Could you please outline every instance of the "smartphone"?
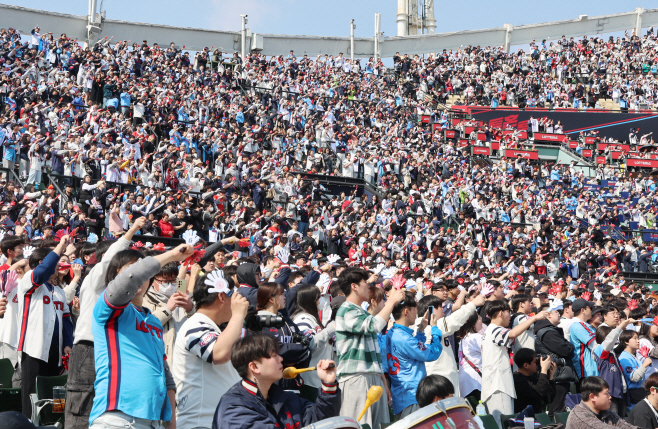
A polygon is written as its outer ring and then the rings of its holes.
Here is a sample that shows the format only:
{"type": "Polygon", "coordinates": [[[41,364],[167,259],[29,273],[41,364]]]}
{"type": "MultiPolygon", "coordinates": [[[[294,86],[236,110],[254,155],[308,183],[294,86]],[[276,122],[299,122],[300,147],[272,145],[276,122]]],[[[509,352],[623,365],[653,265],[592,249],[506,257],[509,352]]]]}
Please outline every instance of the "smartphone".
{"type": "Polygon", "coordinates": [[[434,312],[434,306],[428,306],[428,312],[429,310],[428,317],[428,321],[430,317],[431,318],[434,312]]]}
{"type": "Polygon", "coordinates": [[[177,279],[177,290],[182,294],[188,295],[187,294],[187,280],[185,279],[177,279]]]}

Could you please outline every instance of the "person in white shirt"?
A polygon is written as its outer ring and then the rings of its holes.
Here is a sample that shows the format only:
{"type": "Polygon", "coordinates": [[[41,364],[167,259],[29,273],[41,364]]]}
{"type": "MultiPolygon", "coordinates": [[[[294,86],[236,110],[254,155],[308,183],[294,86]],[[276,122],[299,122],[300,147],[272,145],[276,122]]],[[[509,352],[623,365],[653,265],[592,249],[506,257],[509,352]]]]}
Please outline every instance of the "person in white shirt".
{"type": "Polygon", "coordinates": [[[566,340],[570,341],[570,328],[572,323],[576,321],[576,319],[574,319],[574,315],[572,307],[572,302],[568,300],[563,300],[563,310],[558,327],[562,329],[566,340]]]}
{"type": "MultiPolygon", "coordinates": [[[[468,303],[462,305],[459,309],[452,312],[448,315],[444,316],[443,310],[440,300],[423,297],[419,302],[418,306],[419,314],[423,314],[427,310],[427,306],[434,305],[437,311],[437,324],[443,335],[444,346],[441,355],[434,361],[425,363],[427,375],[437,374],[448,378],[454,387],[456,396],[462,396],[459,387],[458,367],[454,356],[454,352],[450,337],[466,324],[470,317],[477,312],[476,308],[484,305],[485,299],[483,295],[477,295],[468,303]]],[[[431,326],[429,329],[425,328],[425,333],[427,337],[431,332],[431,326]]],[[[415,332],[420,321],[417,318],[415,332]]]]}
{"type": "Polygon", "coordinates": [[[240,381],[240,377],[230,361],[231,350],[234,343],[242,337],[244,320],[247,314],[249,302],[241,295],[236,293],[231,279],[225,279],[222,270],[217,270],[197,279],[192,293],[197,311],[182,326],[175,342],[172,372],[177,388],[176,393],[177,409],[176,421],[179,428],[211,428],[215,411],[220,397],[232,386],[240,381]],[[219,330],[219,325],[229,322],[223,331],[219,330]]]}
{"type": "MultiPolygon", "coordinates": [[[[512,328],[513,328],[524,322],[528,319],[528,315],[532,312],[532,303],[529,296],[524,294],[520,294],[512,297],[511,302],[513,317],[512,328]]],[[[521,333],[514,343],[513,348],[513,352],[515,353],[522,348],[528,348],[534,351],[535,347],[535,339],[532,328],[532,325],[530,328],[521,333]]],[[[516,364],[514,364],[513,369],[515,372],[517,369],[516,364]]]]}
{"type": "Polygon", "coordinates": [[[460,363],[459,378],[459,390],[463,397],[474,396],[479,399],[481,394],[482,382],[482,348],[483,326],[481,317],[475,312],[459,331],[456,336],[461,339],[459,346],[460,363]]]}
{"type": "Polygon", "coordinates": [[[515,339],[524,332],[536,321],[545,319],[548,315],[545,310],[527,319],[512,329],[507,329],[511,318],[509,305],[503,300],[489,301],[486,313],[491,320],[491,324],[487,326],[482,342],[482,355],[483,359],[482,372],[482,391],[481,398],[490,413],[500,425],[501,414],[514,414],[514,400],[516,396],[514,385],[513,374],[508,349],[512,347],[515,339]]]}

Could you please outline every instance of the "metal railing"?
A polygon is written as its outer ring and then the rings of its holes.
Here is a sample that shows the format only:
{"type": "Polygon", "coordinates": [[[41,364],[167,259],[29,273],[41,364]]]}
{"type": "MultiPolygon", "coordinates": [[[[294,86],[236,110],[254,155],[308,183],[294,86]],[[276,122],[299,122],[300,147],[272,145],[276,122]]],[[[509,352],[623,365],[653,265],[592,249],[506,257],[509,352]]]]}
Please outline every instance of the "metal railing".
{"type": "Polygon", "coordinates": [[[12,181],[15,185],[20,186],[23,191],[25,191],[25,187],[19,177],[16,173],[14,169],[4,168],[6,167],[0,167],[0,177],[7,178],[8,181],[12,181]]]}
{"type": "MultiPolygon", "coordinates": [[[[73,185],[74,190],[79,191],[82,187],[83,178],[75,176],[67,176],[54,173],[52,172],[45,174],[51,184],[58,184],[61,188],[65,183],[69,183],[73,185]]],[[[135,192],[138,185],[141,188],[148,188],[148,186],[135,184],[105,181],[106,185],[106,189],[118,187],[121,193],[129,191],[135,192]]],[[[203,193],[190,191],[183,191],[187,194],[200,199],[203,193]]],[[[98,178],[93,180],[97,182],[98,178]]]]}

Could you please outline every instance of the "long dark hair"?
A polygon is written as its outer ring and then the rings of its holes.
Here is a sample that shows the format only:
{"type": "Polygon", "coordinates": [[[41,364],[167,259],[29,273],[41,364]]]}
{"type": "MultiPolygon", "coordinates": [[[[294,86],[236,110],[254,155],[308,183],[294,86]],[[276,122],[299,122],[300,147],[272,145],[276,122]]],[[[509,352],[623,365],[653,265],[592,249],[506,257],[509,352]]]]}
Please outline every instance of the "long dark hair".
{"type": "Polygon", "coordinates": [[[656,340],[650,335],[650,331],[651,325],[646,324],[644,323],[640,323],[640,328],[638,332],[638,335],[640,339],[644,338],[648,339],[654,346],[656,344],[656,340]]]}
{"type": "Polygon", "coordinates": [[[119,252],[112,258],[106,272],[105,279],[105,287],[118,275],[118,271],[122,268],[127,265],[135,262],[145,256],[142,253],[136,250],[132,249],[128,249],[119,252]]]}
{"type": "Polygon", "coordinates": [[[461,339],[465,338],[468,334],[473,333],[477,333],[475,329],[479,316],[477,312],[472,314],[463,326],[457,332],[456,336],[461,339]]]}
{"type": "Polygon", "coordinates": [[[314,317],[317,323],[323,328],[322,322],[318,311],[316,302],[320,299],[321,294],[319,289],[316,285],[305,284],[298,289],[296,297],[296,308],[292,316],[293,317],[298,314],[302,313],[306,313],[314,317]]]}

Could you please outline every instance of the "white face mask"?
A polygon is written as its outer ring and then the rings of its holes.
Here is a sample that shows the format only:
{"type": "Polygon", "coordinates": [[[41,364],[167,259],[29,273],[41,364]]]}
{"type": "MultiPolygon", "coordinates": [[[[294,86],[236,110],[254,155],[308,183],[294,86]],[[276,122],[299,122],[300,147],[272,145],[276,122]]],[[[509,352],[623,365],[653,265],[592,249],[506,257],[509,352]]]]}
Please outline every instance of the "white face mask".
{"type": "Polygon", "coordinates": [[[168,282],[170,283],[159,283],[159,293],[160,293],[168,297],[171,297],[176,291],[176,284],[172,282],[168,282]]]}

